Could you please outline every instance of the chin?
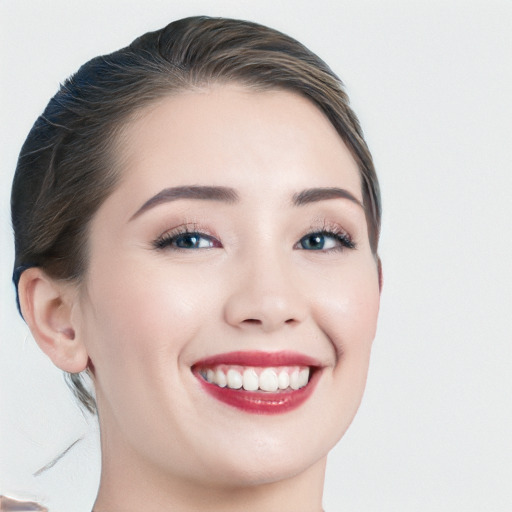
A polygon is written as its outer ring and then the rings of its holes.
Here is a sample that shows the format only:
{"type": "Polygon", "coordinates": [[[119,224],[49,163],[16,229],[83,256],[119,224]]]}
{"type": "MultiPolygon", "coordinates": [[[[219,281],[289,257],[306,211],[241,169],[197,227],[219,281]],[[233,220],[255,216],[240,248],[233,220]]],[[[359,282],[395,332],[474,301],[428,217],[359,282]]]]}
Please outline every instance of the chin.
{"type": "Polygon", "coordinates": [[[307,471],[311,467],[325,459],[326,453],[321,458],[308,457],[301,457],[299,460],[296,456],[280,457],[266,456],[263,461],[256,458],[250,459],[224,461],[218,465],[215,477],[211,480],[211,475],[206,478],[208,485],[231,488],[235,489],[239,488],[256,487],[264,485],[269,485],[287,480],[307,471]]]}
{"type": "Polygon", "coordinates": [[[244,436],[236,434],[229,439],[225,438],[212,441],[210,446],[204,448],[203,468],[202,472],[207,485],[212,486],[238,488],[270,484],[290,479],[300,474],[304,473],[317,464],[324,465],[328,453],[341,437],[342,432],[326,432],[316,436],[310,436],[312,431],[309,424],[302,429],[292,432],[287,437],[283,436],[283,426],[279,426],[275,429],[259,429],[255,428],[244,436]]]}

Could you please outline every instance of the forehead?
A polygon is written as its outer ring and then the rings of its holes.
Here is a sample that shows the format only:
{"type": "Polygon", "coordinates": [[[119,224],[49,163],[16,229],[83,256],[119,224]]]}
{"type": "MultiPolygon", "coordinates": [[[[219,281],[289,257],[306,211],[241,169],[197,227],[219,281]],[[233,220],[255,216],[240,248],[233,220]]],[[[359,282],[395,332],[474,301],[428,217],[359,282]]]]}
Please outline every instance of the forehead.
{"type": "Polygon", "coordinates": [[[209,88],[184,92],[164,98],[145,108],[125,126],[119,147],[121,168],[121,188],[132,187],[137,194],[154,194],[164,186],[184,186],[196,184],[225,185],[248,192],[259,185],[267,189],[341,186],[350,190],[357,198],[361,199],[360,175],[357,164],[343,141],[325,115],[309,100],[292,92],[280,90],[258,91],[235,85],[216,85],[209,88]]]}

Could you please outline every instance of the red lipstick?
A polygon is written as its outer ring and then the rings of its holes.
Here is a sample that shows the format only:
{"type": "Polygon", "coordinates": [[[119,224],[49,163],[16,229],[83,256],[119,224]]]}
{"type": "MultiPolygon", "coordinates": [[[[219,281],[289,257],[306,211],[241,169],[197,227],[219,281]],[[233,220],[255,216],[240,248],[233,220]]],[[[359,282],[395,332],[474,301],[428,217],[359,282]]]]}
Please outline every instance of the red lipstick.
{"type": "Polygon", "coordinates": [[[312,394],[320,375],[320,364],[312,358],[298,353],[285,351],[272,353],[252,351],[253,352],[232,352],[218,355],[199,361],[193,365],[192,370],[207,393],[214,398],[226,404],[246,412],[262,414],[277,414],[287,412],[297,408],[305,402],[312,394]],[[269,374],[271,377],[270,386],[266,378],[269,374]],[[234,376],[234,381],[229,379],[229,372],[234,376]],[[277,386],[277,377],[279,373],[279,390],[277,386]],[[225,379],[228,372],[228,381],[225,379]]]}

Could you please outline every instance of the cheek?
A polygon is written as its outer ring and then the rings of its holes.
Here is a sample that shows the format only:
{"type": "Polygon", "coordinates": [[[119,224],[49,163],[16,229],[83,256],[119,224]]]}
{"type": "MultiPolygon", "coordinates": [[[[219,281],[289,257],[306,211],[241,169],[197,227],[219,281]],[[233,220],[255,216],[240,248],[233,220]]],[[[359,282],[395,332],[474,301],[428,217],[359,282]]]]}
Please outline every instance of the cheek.
{"type": "Polygon", "coordinates": [[[312,298],[314,306],[313,314],[319,327],[332,346],[335,353],[332,364],[324,373],[318,389],[316,408],[323,422],[322,427],[330,433],[318,441],[322,446],[318,449],[330,450],[346,431],[354,417],[361,402],[366,382],[372,344],[375,335],[380,298],[377,272],[375,264],[368,257],[368,262],[357,261],[342,268],[338,267],[337,271],[329,271],[320,279],[325,283],[312,298]]]}
{"type": "Polygon", "coordinates": [[[359,357],[363,360],[368,359],[371,347],[376,331],[380,300],[377,269],[371,261],[366,264],[354,265],[344,270],[329,275],[328,285],[323,292],[317,295],[316,306],[317,316],[322,316],[320,324],[333,344],[339,358],[347,359],[359,357]]]}
{"type": "MultiPolygon", "coordinates": [[[[105,418],[115,418],[115,423],[128,426],[122,428],[125,435],[132,438],[133,443],[147,435],[147,427],[143,418],[161,416],[164,411],[175,411],[176,404],[186,405],[169,393],[169,389],[181,389],[184,377],[184,367],[180,363],[182,354],[195,338],[201,325],[197,318],[209,311],[208,301],[196,290],[196,283],[188,278],[185,284],[186,274],[176,275],[160,272],[158,268],[130,273],[119,265],[116,270],[90,279],[91,285],[87,302],[86,331],[86,341],[94,370],[94,379],[100,411],[105,418]],[[175,402],[170,402],[171,395],[175,402]]],[[[173,421],[170,416],[159,424],[163,430],[169,429],[173,421]]]]}
{"type": "Polygon", "coordinates": [[[130,272],[127,268],[123,269],[119,266],[115,271],[92,275],[89,282],[93,283],[88,292],[88,313],[85,325],[91,330],[86,336],[90,355],[97,372],[105,368],[104,373],[141,370],[143,368],[157,373],[163,370],[176,366],[176,356],[199,329],[198,317],[201,311],[209,310],[208,301],[204,300],[194,281],[189,279],[185,273],[175,275],[159,271],[157,267],[147,271],[130,272]]]}

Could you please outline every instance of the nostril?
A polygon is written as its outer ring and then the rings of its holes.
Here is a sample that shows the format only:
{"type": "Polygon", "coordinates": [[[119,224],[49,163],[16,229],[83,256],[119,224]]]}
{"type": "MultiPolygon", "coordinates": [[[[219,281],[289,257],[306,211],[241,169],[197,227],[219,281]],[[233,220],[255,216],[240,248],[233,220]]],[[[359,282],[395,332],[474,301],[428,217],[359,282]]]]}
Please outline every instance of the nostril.
{"type": "MultiPolygon", "coordinates": [[[[263,321],[259,319],[252,318],[248,318],[243,321],[244,324],[261,325],[263,324],[263,321]]],[[[292,318],[285,320],[284,324],[291,324],[295,323],[296,320],[293,318],[292,318]]]]}
{"type": "Polygon", "coordinates": [[[243,321],[246,323],[258,325],[262,323],[262,321],[258,319],[254,319],[250,318],[243,321]]]}

